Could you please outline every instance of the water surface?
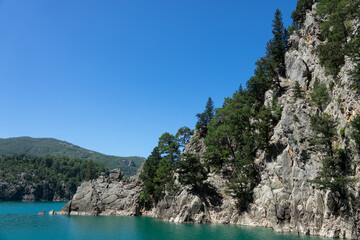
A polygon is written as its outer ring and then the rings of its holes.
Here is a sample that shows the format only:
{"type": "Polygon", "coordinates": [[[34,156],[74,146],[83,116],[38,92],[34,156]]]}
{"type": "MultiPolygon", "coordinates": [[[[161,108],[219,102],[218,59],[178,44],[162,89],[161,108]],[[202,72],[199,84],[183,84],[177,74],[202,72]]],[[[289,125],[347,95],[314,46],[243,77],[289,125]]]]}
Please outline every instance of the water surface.
{"type": "Polygon", "coordinates": [[[33,202],[29,203],[15,202],[0,202],[0,240],[26,239],[35,240],[47,239],[56,240],[64,239],[95,240],[111,240],[115,239],[126,240],[135,240],[139,239],[144,240],[183,240],[187,239],[200,240],[220,239],[233,240],[237,239],[246,240],[320,240],[325,238],[312,237],[293,234],[279,234],[270,229],[217,224],[180,224],[164,222],[158,219],[143,217],[101,216],[73,216],[51,215],[40,216],[36,214],[44,209],[47,213],[53,209],[57,211],[66,203],[62,202],[33,202]]]}

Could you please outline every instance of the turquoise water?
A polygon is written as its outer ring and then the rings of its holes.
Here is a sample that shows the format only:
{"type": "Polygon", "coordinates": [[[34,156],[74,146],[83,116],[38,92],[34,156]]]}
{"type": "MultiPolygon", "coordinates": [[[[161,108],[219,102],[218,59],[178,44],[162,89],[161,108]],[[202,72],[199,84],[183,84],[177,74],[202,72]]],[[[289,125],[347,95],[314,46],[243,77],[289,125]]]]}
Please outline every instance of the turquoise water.
{"type": "Polygon", "coordinates": [[[30,203],[14,202],[0,202],[0,240],[26,239],[35,240],[47,239],[54,240],[60,239],[99,240],[128,239],[161,240],[183,240],[187,239],[198,240],[222,239],[231,240],[239,239],[244,240],[300,240],[318,240],[323,238],[304,236],[299,236],[296,234],[278,234],[269,229],[263,228],[256,228],[216,224],[199,225],[193,224],[179,224],[164,222],[158,219],[143,217],[98,216],[71,216],[51,215],[40,216],[36,214],[44,209],[47,213],[53,209],[57,211],[66,203],[52,202],[34,202],[30,203]]]}

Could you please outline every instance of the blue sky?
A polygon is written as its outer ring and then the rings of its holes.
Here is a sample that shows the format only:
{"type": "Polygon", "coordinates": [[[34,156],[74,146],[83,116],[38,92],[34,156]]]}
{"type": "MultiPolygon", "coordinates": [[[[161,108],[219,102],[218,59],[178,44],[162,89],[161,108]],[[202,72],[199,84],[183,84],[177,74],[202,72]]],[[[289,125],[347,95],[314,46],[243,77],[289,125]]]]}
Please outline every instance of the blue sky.
{"type": "Polygon", "coordinates": [[[125,156],[148,156],[163,132],[175,133],[179,127],[186,126],[194,128],[196,121],[196,113],[202,112],[208,97],[212,97],[217,107],[221,107],[224,98],[229,96],[253,74],[254,62],[264,54],[266,43],[271,37],[272,21],[276,7],[282,11],[285,25],[291,25],[290,15],[296,6],[296,0],[215,1],[211,0],[96,0],[64,0],[60,1],[38,0],[0,0],[0,138],[23,136],[58,138],[80,146],[107,154],[125,156]]]}

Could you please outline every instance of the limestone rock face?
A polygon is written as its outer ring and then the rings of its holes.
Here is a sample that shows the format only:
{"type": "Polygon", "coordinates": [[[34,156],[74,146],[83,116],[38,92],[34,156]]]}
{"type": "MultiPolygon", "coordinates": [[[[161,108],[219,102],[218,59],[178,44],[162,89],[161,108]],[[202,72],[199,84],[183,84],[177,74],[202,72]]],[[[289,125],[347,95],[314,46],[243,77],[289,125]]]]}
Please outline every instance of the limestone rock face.
{"type": "Polygon", "coordinates": [[[293,81],[295,82],[295,81],[299,82],[300,86],[305,87],[307,87],[308,84],[311,79],[309,79],[309,74],[310,74],[308,66],[306,64],[303,59],[294,52],[287,52],[285,56],[285,61],[287,72],[287,77],[293,81]]]}
{"type": "Polygon", "coordinates": [[[82,183],[80,187],[78,187],[77,191],[72,200],[65,205],[59,212],[59,214],[84,215],[123,215],[130,216],[139,214],[138,200],[141,190],[141,183],[137,177],[132,177],[121,181],[122,174],[119,168],[111,171],[109,176],[101,175],[97,179],[87,182],[82,183]]]}
{"type": "MultiPolygon", "coordinates": [[[[74,197],[59,213],[66,214],[101,215],[140,215],[158,217],[168,221],[182,223],[186,222],[199,223],[222,223],[269,227],[278,232],[296,232],[305,234],[352,239],[360,239],[360,210],[360,183],[354,183],[347,189],[355,200],[349,208],[343,207],[335,215],[332,210],[337,197],[309,182],[318,175],[322,165],[320,157],[309,140],[312,134],[310,119],[317,111],[309,99],[316,78],[327,84],[332,99],[324,111],[331,115],[339,123],[337,131],[344,127],[344,133],[339,135],[339,147],[355,152],[353,140],[349,137],[350,131],[348,124],[360,111],[359,95],[350,88],[352,82],[347,72],[354,67],[348,58],[336,82],[332,77],[326,76],[314,49],[325,40],[321,38],[320,23],[316,16],[316,4],[312,10],[307,12],[304,27],[293,34],[289,41],[289,50],[286,54],[286,67],[287,77],[280,80],[284,90],[278,99],[282,109],[282,115],[271,138],[271,153],[268,157],[260,151],[255,162],[258,166],[261,180],[254,190],[254,199],[247,211],[240,213],[237,208],[235,200],[227,192],[226,171],[232,171],[231,167],[218,173],[210,173],[202,192],[196,192],[188,186],[182,186],[177,193],[169,194],[149,211],[139,206],[138,201],[142,185],[137,176],[122,181],[120,171],[112,171],[109,177],[101,176],[94,181],[82,183],[74,197]],[[292,96],[292,88],[298,81],[304,92],[304,97],[296,99],[292,96]]],[[[203,139],[196,133],[185,147],[184,152],[198,154],[203,161],[203,154],[206,149],[203,139]]],[[[360,159],[357,153],[352,155],[352,177],[360,178],[358,163],[360,159]]],[[[273,93],[270,91],[266,93],[265,105],[270,107],[273,93]]]]}
{"type": "Polygon", "coordinates": [[[109,180],[113,182],[120,181],[122,179],[123,175],[120,169],[118,168],[116,169],[114,169],[110,171],[109,176],[109,180]]]}

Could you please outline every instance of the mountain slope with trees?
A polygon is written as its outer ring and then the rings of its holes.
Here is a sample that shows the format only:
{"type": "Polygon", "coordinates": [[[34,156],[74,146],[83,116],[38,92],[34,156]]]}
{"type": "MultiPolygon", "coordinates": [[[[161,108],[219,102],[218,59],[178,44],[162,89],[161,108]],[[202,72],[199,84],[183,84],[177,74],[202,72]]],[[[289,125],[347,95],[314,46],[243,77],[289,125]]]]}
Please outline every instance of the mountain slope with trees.
{"type": "Polygon", "coordinates": [[[127,157],[111,156],[85,149],[67,142],[51,138],[42,138],[20,137],[13,138],[0,139],[0,155],[10,156],[13,154],[27,154],[39,156],[51,155],[53,156],[73,158],[91,160],[97,163],[103,163],[108,169],[120,168],[126,176],[131,176],[136,174],[137,170],[145,160],[143,157],[127,157]]]}
{"type": "Polygon", "coordinates": [[[88,181],[98,177],[100,173],[107,170],[104,165],[83,159],[72,159],[65,157],[43,156],[42,157],[22,154],[15,154],[11,156],[0,156],[0,201],[17,201],[21,200],[28,201],[45,201],[60,200],[62,201],[70,199],[75,193],[78,186],[84,181],[88,181]]]}

